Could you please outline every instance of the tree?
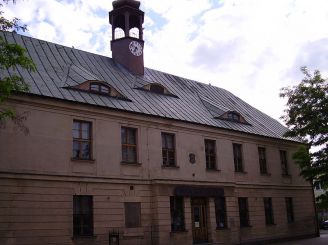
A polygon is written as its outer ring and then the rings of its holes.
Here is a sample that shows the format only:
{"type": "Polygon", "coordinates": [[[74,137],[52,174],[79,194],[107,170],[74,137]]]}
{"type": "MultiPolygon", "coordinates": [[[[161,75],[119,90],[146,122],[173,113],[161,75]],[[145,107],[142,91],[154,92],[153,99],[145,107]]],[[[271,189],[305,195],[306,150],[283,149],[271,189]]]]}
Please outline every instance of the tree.
{"type": "MultiPolygon", "coordinates": [[[[306,67],[302,67],[301,70],[305,76],[298,86],[282,88],[280,96],[287,99],[285,114],[282,118],[290,130],[284,135],[287,137],[299,137],[305,144],[299,148],[297,152],[293,156],[296,163],[300,166],[301,174],[305,179],[310,181],[315,185],[320,184],[324,189],[328,189],[328,80],[323,78],[318,70],[314,71],[313,76],[306,67]]],[[[323,207],[328,207],[328,193],[321,196],[317,199],[323,207]]]]}
{"type": "MultiPolygon", "coordinates": [[[[21,76],[16,73],[17,66],[19,66],[30,71],[35,71],[35,65],[30,57],[28,57],[24,48],[17,44],[11,44],[6,42],[6,41],[1,34],[0,36],[0,105],[10,97],[13,93],[20,92],[28,91],[28,87],[21,76]],[[1,72],[6,70],[11,72],[9,73],[1,72]],[[5,74],[11,74],[9,75],[3,75],[5,74]]],[[[13,108],[2,106],[0,108],[0,123],[4,123],[5,120],[10,119],[24,131],[26,132],[26,129],[21,122],[25,119],[25,115],[18,115],[13,108]]],[[[18,18],[14,18],[11,20],[6,19],[3,15],[3,11],[0,9],[0,32],[9,31],[15,32],[20,30],[25,32],[26,28],[26,25],[20,25],[20,21],[18,18]]],[[[6,4],[11,0],[2,0],[2,3],[0,3],[0,8],[4,6],[3,3],[6,4]]],[[[15,3],[15,0],[12,1],[15,3]]]]}

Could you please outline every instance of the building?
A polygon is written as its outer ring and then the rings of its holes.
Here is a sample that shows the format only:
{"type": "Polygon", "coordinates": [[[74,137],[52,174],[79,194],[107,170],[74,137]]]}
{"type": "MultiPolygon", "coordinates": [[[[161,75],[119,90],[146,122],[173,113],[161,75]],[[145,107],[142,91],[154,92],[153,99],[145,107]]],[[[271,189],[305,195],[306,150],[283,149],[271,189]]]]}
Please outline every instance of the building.
{"type": "MultiPolygon", "coordinates": [[[[154,244],[158,245],[203,243],[212,244],[266,243],[270,241],[317,235],[312,186],[299,175],[299,170],[290,157],[300,144],[296,139],[282,137],[287,128],[226,90],[144,67],[142,26],[144,14],[139,8],[140,3],[132,0],[113,1],[113,9],[109,15],[113,33],[111,45],[113,54],[111,58],[12,33],[0,33],[9,42],[17,43],[25,48],[37,66],[37,72],[28,72],[17,67],[17,71],[30,86],[30,92],[13,96],[6,104],[15,107],[18,112],[28,114],[25,123],[30,132],[26,136],[9,123],[0,130],[0,244],[133,244],[154,244]]],[[[7,74],[13,71],[2,71],[7,74]]]]}

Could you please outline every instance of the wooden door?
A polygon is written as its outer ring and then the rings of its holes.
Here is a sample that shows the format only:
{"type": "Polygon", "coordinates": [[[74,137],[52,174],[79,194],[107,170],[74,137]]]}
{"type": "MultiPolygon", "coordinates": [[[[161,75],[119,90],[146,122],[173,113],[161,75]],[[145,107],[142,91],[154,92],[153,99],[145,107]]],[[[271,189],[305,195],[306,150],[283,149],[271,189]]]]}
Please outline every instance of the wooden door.
{"type": "Polygon", "coordinates": [[[207,242],[208,238],[207,221],[207,212],[206,199],[200,198],[193,198],[192,200],[191,198],[192,224],[192,230],[194,243],[196,243],[207,242]]]}

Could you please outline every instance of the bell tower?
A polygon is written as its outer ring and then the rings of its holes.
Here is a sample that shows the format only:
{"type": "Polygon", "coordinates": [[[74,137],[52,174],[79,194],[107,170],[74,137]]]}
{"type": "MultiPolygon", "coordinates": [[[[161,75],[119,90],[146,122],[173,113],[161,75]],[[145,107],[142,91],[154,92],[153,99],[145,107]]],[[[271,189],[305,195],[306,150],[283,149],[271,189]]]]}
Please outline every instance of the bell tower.
{"type": "Polygon", "coordinates": [[[144,45],[143,36],[143,30],[142,25],[144,21],[144,12],[139,9],[140,5],[140,1],[130,0],[117,0],[112,2],[113,10],[109,14],[109,21],[112,26],[112,38],[111,43],[112,57],[114,61],[124,66],[131,72],[136,75],[143,75],[144,73],[143,49],[144,45]]]}

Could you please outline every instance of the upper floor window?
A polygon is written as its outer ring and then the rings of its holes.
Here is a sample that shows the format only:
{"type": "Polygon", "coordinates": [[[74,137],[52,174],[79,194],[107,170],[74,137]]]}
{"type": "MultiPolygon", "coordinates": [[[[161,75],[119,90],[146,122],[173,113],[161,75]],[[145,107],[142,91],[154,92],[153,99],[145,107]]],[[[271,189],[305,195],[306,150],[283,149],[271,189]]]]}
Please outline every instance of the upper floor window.
{"type": "Polygon", "coordinates": [[[220,229],[227,228],[226,210],[226,206],[225,199],[224,197],[219,197],[214,199],[215,203],[215,209],[216,219],[217,229],[220,229]]]}
{"type": "Polygon", "coordinates": [[[242,172],[244,171],[243,167],[242,150],[242,145],[240,144],[233,143],[233,150],[234,160],[234,164],[235,172],[242,172]]]}
{"type": "Polygon", "coordinates": [[[183,197],[171,196],[170,199],[170,204],[171,224],[171,231],[181,231],[185,230],[184,211],[184,201],[183,197]]]}
{"type": "Polygon", "coordinates": [[[206,169],[216,169],[216,142],[215,140],[211,140],[205,139],[205,149],[206,165],[206,169]]]}
{"type": "Polygon", "coordinates": [[[100,83],[95,82],[91,82],[93,83],[90,83],[90,91],[98,93],[109,94],[110,94],[110,87],[100,83]]]}
{"type": "Polygon", "coordinates": [[[289,223],[293,223],[294,221],[294,216],[293,203],[293,199],[290,197],[286,197],[285,200],[286,206],[287,222],[289,223]]]}
{"type": "Polygon", "coordinates": [[[156,84],[151,84],[149,88],[149,91],[160,94],[164,94],[165,90],[163,86],[156,84]]]}
{"type": "Polygon", "coordinates": [[[240,227],[245,227],[250,226],[249,219],[248,199],[247,197],[239,197],[238,200],[239,211],[240,223],[240,227]]]}
{"type": "Polygon", "coordinates": [[[264,205],[265,213],[265,217],[266,223],[267,225],[274,224],[274,218],[272,202],[272,198],[270,197],[265,197],[264,199],[263,197],[264,205]]]}
{"type": "Polygon", "coordinates": [[[93,200],[92,196],[84,195],[74,195],[73,198],[73,232],[74,236],[92,236],[93,234],[93,200]]]}
{"type": "Polygon", "coordinates": [[[91,137],[91,122],[82,121],[78,120],[74,120],[73,123],[73,127],[72,131],[73,137],[73,159],[82,159],[86,160],[91,159],[91,153],[92,155],[91,148],[92,144],[91,137]]]}
{"type": "Polygon", "coordinates": [[[128,228],[133,228],[140,227],[141,225],[141,206],[140,202],[126,202],[124,203],[125,215],[125,226],[128,228]]]}
{"type": "Polygon", "coordinates": [[[287,152],[284,150],[280,150],[280,158],[281,164],[282,174],[285,175],[289,175],[288,170],[287,156],[287,152]]]}
{"type": "Polygon", "coordinates": [[[258,155],[259,159],[260,173],[263,174],[267,174],[267,170],[266,157],[266,149],[263,147],[258,147],[258,155]]]}
{"type": "Polygon", "coordinates": [[[137,129],[133,128],[126,127],[122,127],[121,130],[121,135],[122,155],[122,160],[123,162],[132,163],[137,163],[137,129]]]}
{"type": "Polygon", "coordinates": [[[227,119],[231,121],[238,122],[240,122],[240,115],[238,113],[234,112],[228,112],[227,115],[227,119]]]}
{"type": "Polygon", "coordinates": [[[162,138],[162,149],[163,165],[166,166],[174,166],[176,165],[175,158],[175,138],[174,134],[164,133],[161,134],[162,138]]]}

